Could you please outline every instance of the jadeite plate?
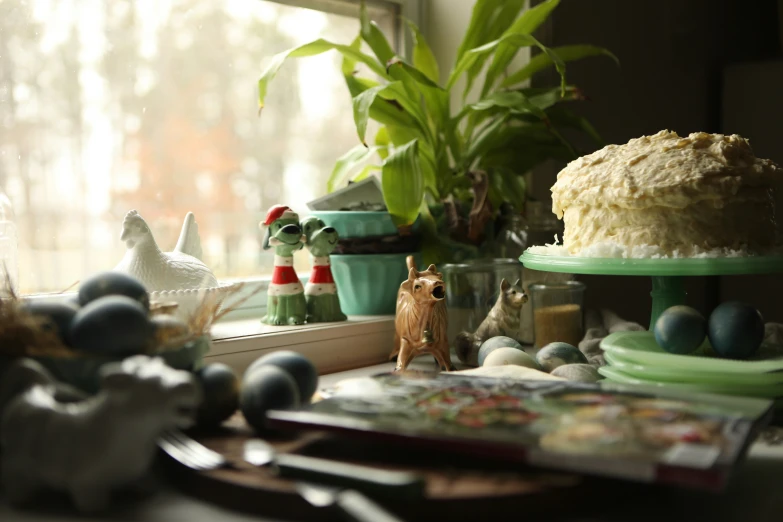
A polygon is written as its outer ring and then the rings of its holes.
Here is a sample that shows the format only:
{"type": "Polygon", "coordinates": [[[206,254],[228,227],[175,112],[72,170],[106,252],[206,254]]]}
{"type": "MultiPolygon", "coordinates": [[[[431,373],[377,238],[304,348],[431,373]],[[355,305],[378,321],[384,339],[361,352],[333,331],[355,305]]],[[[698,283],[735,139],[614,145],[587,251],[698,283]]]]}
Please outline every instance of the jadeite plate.
{"type": "Polygon", "coordinates": [[[652,332],[646,331],[632,331],[628,332],[615,332],[604,338],[600,345],[602,349],[624,362],[630,362],[642,365],[682,371],[699,372],[753,374],[772,372],[783,372],[783,357],[768,358],[768,354],[774,351],[773,347],[766,346],[760,349],[757,360],[737,360],[695,355],[679,355],[665,352],[657,343],[652,332]]]}
{"type": "Polygon", "coordinates": [[[752,386],[763,385],[779,385],[783,391],[783,372],[761,373],[711,372],[694,371],[680,368],[668,368],[645,365],[623,360],[612,352],[606,351],[604,355],[605,360],[614,368],[632,377],[644,380],[651,380],[675,383],[748,385],[752,386]]]}
{"type": "Polygon", "coordinates": [[[780,386],[745,386],[725,384],[687,383],[688,384],[667,382],[645,379],[639,379],[610,366],[605,366],[598,369],[598,372],[610,381],[623,384],[638,385],[649,385],[700,393],[711,393],[736,396],[755,397],[770,399],[774,399],[783,396],[783,391],[780,386]]]}

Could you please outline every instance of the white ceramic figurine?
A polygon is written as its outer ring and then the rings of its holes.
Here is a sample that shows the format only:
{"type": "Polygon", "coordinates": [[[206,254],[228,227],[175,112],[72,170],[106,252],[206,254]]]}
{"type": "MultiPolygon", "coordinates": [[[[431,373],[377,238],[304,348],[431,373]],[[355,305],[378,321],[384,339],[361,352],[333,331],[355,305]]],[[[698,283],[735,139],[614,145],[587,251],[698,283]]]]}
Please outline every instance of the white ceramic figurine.
{"type": "Polygon", "coordinates": [[[217,280],[211,271],[201,259],[202,250],[198,227],[192,212],[187,214],[176,246],[172,252],[162,252],[158,246],[148,225],[136,210],[132,210],[124,217],[121,239],[126,242],[127,252],[115,270],[127,273],[139,279],[150,292],[173,290],[212,288],[217,286],[217,280]]]}
{"type": "Polygon", "coordinates": [[[201,398],[201,390],[191,373],[170,368],[161,359],[139,355],[103,367],[101,371],[101,391],[95,396],[77,402],[59,402],[56,392],[57,383],[47,381],[47,376],[43,374],[30,378],[36,367],[17,361],[4,376],[4,382],[20,382],[20,373],[31,385],[10,399],[4,407],[0,421],[0,453],[3,488],[9,501],[18,504],[30,500],[38,490],[46,488],[67,491],[80,511],[96,511],[107,507],[112,490],[140,479],[148,470],[156,453],[157,440],[165,430],[192,426],[195,412],[201,398]]]}

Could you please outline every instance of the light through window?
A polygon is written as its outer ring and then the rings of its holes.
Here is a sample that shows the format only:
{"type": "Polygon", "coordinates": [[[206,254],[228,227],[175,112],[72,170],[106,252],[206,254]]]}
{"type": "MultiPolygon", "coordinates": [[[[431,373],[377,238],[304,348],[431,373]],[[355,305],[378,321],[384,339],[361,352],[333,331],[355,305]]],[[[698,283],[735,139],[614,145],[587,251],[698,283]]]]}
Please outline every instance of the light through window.
{"type": "MultiPolygon", "coordinates": [[[[349,44],[359,32],[358,18],[260,0],[0,0],[0,183],[14,205],[19,237],[19,283],[22,293],[61,291],[92,272],[114,268],[127,248],[119,238],[123,215],[135,208],[148,223],[161,250],[172,250],[188,210],[196,213],[206,262],[222,280],[271,274],[273,252],[261,250],[262,234],[257,225],[271,205],[282,202],[306,214],[306,202],[325,193],[325,183],[336,158],[357,143],[349,95],[343,81],[337,52],[286,63],[272,86],[261,119],[257,115],[256,83],[265,58],[318,37],[349,44]]],[[[372,17],[392,39],[399,19],[394,4],[373,4],[372,17]]],[[[306,255],[302,252],[297,264],[306,272],[306,255]]]]}

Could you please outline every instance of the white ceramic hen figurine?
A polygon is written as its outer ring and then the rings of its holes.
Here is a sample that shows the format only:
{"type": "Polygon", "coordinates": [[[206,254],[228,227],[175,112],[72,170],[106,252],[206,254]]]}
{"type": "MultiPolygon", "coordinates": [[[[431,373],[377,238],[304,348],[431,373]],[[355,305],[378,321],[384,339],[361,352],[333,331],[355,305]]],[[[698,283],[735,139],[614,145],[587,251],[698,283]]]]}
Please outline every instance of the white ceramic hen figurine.
{"type": "Polygon", "coordinates": [[[206,265],[201,261],[202,251],[198,228],[193,212],[187,214],[175,250],[170,252],[162,252],[156,243],[149,226],[135,209],[125,215],[120,239],[125,241],[128,249],[124,257],[114,269],[135,276],[151,291],[209,288],[216,287],[218,283],[214,275],[206,265]]]}

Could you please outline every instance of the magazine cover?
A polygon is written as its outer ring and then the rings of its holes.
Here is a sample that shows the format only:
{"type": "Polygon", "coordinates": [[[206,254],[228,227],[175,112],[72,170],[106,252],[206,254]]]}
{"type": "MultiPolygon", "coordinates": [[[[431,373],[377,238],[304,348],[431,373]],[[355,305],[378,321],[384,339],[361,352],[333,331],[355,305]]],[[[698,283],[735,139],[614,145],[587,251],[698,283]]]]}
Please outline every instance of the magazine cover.
{"type": "Polygon", "coordinates": [[[360,393],[339,393],[297,411],[271,411],[268,416],[271,425],[284,428],[334,430],[357,436],[393,439],[410,444],[428,445],[441,451],[464,452],[537,466],[643,481],[668,483],[717,490],[724,486],[732,467],[742,455],[753,436],[768,421],[772,411],[772,401],[708,395],[679,395],[674,392],[610,384],[584,384],[554,381],[514,381],[448,374],[406,373],[372,376],[372,386],[364,387],[360,393]]]}

